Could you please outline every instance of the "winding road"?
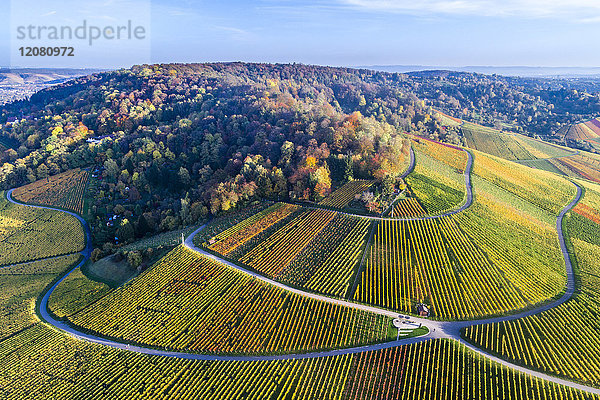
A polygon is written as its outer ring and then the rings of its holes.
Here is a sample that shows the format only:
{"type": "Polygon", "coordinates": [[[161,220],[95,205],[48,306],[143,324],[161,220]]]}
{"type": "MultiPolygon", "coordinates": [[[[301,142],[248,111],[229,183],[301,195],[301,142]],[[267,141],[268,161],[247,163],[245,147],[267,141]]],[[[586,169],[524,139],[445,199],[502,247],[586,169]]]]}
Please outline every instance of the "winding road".
{"type": "MultiPolygon", "coordinates": [[[[47,290],[39,303],[39,311],[42,319],[51,326],[77,339],[114,348],[143,354],[194,360],[223,361],[261,361],[316,358],[378,350],[417,343],[427,340],[444,338],[456,340],[478,354],[505,366],[545,380],[595,394],[600,394],[600,389],[580,384],[526,368],[490,354],[464,340],[461,336],[461,329],[471,326],[490,323],[515,320],[543,312],[563,304],[571,298],[575,289],[575,278],[572,264],[567,248],[562,226],[564,216],[578,203],[582,196],[582,188],[573,182],[577,189],[577,194],[571,202],[563,208],[556,220],[556,228],[559,238],[560,247],[565,261],[567,276],[567,283],[564,295],[556,301],[520,313],[473,321],[437,321],[413,317],[410,319],[427,327],[430,331],[424,336],[357,347],[304,353],[272,355],[222,355],[200,354],[163,350],[132,345],[82,332],[65,322],[56,319],[47,311],[48,299],[56,287],[72,272],[83,265],[91,255],[91,234],[88,223],[80,216],[74,213],[53,207],[30,205],[15,201],[12,197],[12,189],[6,193],[8,201],[29,207],[61,211],[73,216],[81,222],[86,233],[86,247],[80,252],[85,258],[47,290]]],[[[184,241],[184,246],[188,249],[223,264],[241,273],[296,294],[324,302],[345,306],[394,318],[398,316],[397,312],[308,292],[294,288],[268,278],[207,252],[193,244],[193,238],[207,225],[202,225],[184,241]]],[[[442,215],[422,219],[431,219],[454,214],[464,210],[472,204],[473,198],[470,175],[473,159],[468,151],[469,158],[465,174],[465,182],[467,186],[467,200],[462,207],[442,215]]],[[[380,220],[387,218],[356,216],[380,220]]]]}

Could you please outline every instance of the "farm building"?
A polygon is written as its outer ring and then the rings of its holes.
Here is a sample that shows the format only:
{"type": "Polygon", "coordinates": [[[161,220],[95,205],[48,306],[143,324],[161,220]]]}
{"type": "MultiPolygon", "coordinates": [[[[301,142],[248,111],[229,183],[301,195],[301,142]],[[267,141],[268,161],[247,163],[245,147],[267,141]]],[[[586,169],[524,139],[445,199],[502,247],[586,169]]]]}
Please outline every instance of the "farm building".
{"type": "Polygon", "coordinates": [[[420,303],[418,303],[416,308],[417,312],[418,315],[422,317],[428,317],[430,313],[429,308],[426,304],[420,303]]]}

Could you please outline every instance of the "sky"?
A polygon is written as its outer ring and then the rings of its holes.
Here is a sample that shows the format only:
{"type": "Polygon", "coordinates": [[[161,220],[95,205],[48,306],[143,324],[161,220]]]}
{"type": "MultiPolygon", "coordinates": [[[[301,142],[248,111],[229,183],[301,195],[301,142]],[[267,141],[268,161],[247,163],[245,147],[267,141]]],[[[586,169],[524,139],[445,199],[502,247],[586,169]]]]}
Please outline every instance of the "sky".
{"type": "Polygon", "coordinates": [[[342,66],[373,65],[417,65],[450,66],[486,65],[501,66],[562,66],[591,67],[600,66],[600,0],[592,0],[266,0],[109,0],[83,1],[13,0],[11,6],[0,11],[0,18],[6,18],[10,24],[0,24],[4,34],[0,36],[0,65],[47,65],[71,62],[70,66],[112,68],[147,62],[196,62],[233,61],[299,63],[342,66]],[[92,46],[83,42],[73,42],[78,57],[64,61],[65,57],[22,57],[18,55],[18,45],[34,45],[38,42],[14,40],[18,24],[70,23],[74,27],[85,17],[101,26],[108,24],[120,24],[129,19],[144,26],[147,36],[143,42],[130,41],[99,41],[92,46]]]}

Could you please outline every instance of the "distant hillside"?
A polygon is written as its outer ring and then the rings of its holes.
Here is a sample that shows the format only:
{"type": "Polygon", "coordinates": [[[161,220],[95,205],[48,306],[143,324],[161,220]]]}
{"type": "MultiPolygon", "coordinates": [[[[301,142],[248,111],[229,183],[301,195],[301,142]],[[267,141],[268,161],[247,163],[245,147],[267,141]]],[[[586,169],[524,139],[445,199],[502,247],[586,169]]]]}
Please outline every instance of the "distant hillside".
{"type": "Polygon", "coordinates": [[[6,103],[12,101],[26,98],[32,94],[46,87],[64,82],[79,76],[87,75],[99,71],[88,69],[16,69],[0,68],[0,104],[6,103]]]}
{"type": "Polygon", "coordinates": [[[572,124],[564,127],[558,134],[561,140],[566,144],[570,146],[588,151],[596,152],[596,153],[600,152],[600,118],[593,118],[586,121],[572,124]]]}
{"type": "Polygon", "coordinates": [[[585,68],[583,67],[543,67],[521,66],[466,66],[462,67],[450,66],[435,66],[413,65],[373,65],[359,67],[381,71],[405,73],[421,71],[442,70],[492,75],[494,74],[512,77],[547,78],[570,78],[591,77],[600,78],[600,67],[585,68]]]}

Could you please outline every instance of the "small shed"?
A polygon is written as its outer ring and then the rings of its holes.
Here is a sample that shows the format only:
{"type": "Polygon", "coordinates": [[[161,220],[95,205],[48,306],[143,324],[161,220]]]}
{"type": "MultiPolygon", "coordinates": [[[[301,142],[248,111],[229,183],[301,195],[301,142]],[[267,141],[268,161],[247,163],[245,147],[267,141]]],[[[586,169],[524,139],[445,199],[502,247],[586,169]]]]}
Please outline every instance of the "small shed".
{"type": "Polygon", "coordinates": [[[430,313],[429,307],[425,304],[423,303],[419,303],[416,308],[417,314],[422,317],[428,317],[430,313]]]}

